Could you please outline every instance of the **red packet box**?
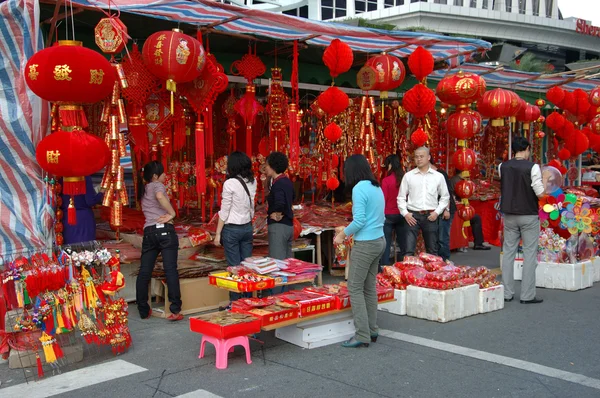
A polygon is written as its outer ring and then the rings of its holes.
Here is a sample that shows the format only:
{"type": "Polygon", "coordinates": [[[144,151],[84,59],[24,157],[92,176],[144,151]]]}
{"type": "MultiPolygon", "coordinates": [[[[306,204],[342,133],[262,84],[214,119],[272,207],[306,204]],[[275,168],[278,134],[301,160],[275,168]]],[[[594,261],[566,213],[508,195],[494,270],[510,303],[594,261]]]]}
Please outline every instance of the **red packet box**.
{"type": "Polygon", "coordinates": [[[394,288],[392,287],[387,287],[377,286],[376,289],[378,302],[388,301],[389,300],[393,300],[394,298],[394,288]]]}
{"type": "Polygon", "coordinates": [[[258,298],[248,298],[238,300],[232,303],[231,311],[234,312],[248,314],[260,318],[262,327],[298,318],[299,310],[296,306],[290,306],[289,304],[279,305],[273,297],[260,299],[258,298]]]}
{"type": "Polygon", "coordinates": [[[237,314],[225,311],[219,312],[190,318],[190,330],[199,333],[221,339],[224,339],[252,334],[259,333],[261,329],[261,320],[257,317],[244,314],[237,314]]]}
{"type": "Polygon", "coordinates": [[[335,309],[339,310],[351,307],[349,292],[345,286],[335,285],[325,285],[321,287],[308,287],[303,290],[324,295],[329,295],[335,297],[335,309]]]}
{"type": "Polygon", "coordinates": [[[294,303],[298,306],[300,312],[299,317],[306,317],[328,312],[335,310],[335,297],[328,295],[323,295],[307,291],[294,291],[274,296],[276,298],[285,302],[294,303]]]}

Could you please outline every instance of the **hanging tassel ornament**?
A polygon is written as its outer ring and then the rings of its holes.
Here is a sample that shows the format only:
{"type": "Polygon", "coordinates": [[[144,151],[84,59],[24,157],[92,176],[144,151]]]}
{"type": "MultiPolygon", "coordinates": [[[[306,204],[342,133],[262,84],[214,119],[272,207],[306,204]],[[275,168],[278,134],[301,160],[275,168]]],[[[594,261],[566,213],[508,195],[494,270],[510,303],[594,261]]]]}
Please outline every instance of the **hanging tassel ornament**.
{"type": "Polygon", "coordinates": [[[41,359],[38,353],[36,351],[36,359],[38,375],[38,379],[39,377],[40,379],[44,377],[43,365],[42,364],[41,359]]]}
{"type": "Polygon", "coordinates": [[[206,213],[204,197],[206,193],[206,187],[205,152],[205,139],[204,122],[196,122],[195,128],[196,156],[196,188],[201,207],[201,213],[202,219],[204,222],[206,213]]]}
{"type": "Polygon", "coordinates": [[[69,202],[68,211],[68,224],[71,225],[76,225],[77,223],[77,219],[76,210],[73,197],[71,197],[69,202]]]}

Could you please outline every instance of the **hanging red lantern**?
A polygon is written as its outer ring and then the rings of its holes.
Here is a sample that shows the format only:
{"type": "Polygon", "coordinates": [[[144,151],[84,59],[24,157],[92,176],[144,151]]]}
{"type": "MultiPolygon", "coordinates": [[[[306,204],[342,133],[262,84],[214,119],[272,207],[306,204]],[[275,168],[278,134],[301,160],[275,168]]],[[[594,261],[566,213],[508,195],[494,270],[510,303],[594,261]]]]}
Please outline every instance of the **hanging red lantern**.
{"type": "Polygon", "coordinates": [[[564,99],[565,95],[565,90],[558,86],[556,86],[551,88],[547,91],[546,96],[547,100],[549,101],[553,104],[558,107],[561,107],[561,104],[564,99]]]}
{"type": "Polygon", "coordinates": [[[59,113],[62,125],[86,128],[88,124],[81,104],[90,104],[98,102],[106,98],[112,93],[116,77],[116,71],[102,55],[95,51],[82,47],[82,43],[77,41],[60,41],[53,46],[37,52],[27,61],[25,68],[25,79],[28,86],[34,93],[43,99],[59,105],[59,113]]]}
{"type": "Polygon", "coordinates": [[[563,161],[564,161],[568,160],[571,156],[571,154],[569,150],[565,148],[562,148],[558,153],[558,157],[563,161]]]}
{"type": "Polygon", "coordinates": [[[405,78],[406,73],[404,65],[400,59],[394,56],[384,53],[369,59],[366,64],[373,68],[375,72],[375,88],[381,91],[381,98],[388,98],[387,92],[396,89],[401,85],[405,78]]]}
{"type": "Polygon", "coordinates": [[[96,45],[99,47],[102,52],[109,54],[115,54],[121,52],[125,47],[128,41],[127,28],[119,18],[111,15],[110,17],[101,19],[95,27],[94,32],[96,45]]]}
{"type": "Polygon", "coordinates": [[[72,132],[58,131],[45,137],[38,145],[36,149],[36,160],[44,171],[63,178],[63,193],[69,195],[78,195],[86,193],[84,177],[93,174],[106,166],[110,159],[110,152],[104,140],[80,130],[76,130],[72,132]]]}
{"type": "Polygon", "coordinates": [[[346,109],[349,105],[349,99],[347,94],[338,88],[334,86],[332,86],[318,96],[317,101],[318,105],[328,116],[332,117],[337,115],[346,109]]]}
{"type": "Polygon", "coordinates": [[[339,165],[339,156],[335,154],[333,154],[331,159],[331,163],[332,167],[337,168],[339,165]]]}
{"type": "Polygon", "coordinates": [[[474,168],[476,164],[476,155],[474,151],[468,148],[462,147],[457,150],[453,155],[453,163],[456,169],[463,171],[468,171],[474,168]]]}
{"type": "Polygon", "coordinates": [[[324,132],[324,134],[327,139],[333,143],[337,141],[342,137],[343,133],[342,129],[335,123],[330,123],[325,127],[324,132]]]}
{"type": "Polygon", "coordinates": [[[600,134],[600,116],[596,116],[596,117],[592,119],[589,123],[589,127],[591,128],[592,132],[597,133],[595,134],[600,134]]]}
{"type": "Polygon", "coordinates": [[[519,97],[514,93],[510,91],[498,88],[485,93],[482,98],[478,103],[478,109],[482,116],[491,119],[491,126],[504,126],[504,118],[516,116],[520,108],[520,104],[519,97]]]}
{"type": "Polygon", "coordinates": [[[578,117],[585,117],[587,114],[591,106],[589,100],[589,95],[583,90],[578,88],[573,91],[574,100],[574,104],[571,110],[569,110],[572,114],[578,117]]]}
{"type": "Polygon", "coordinates": [[[410,113],[416,118],[420,118],[425,116],[435,108],[436,100],[435,92],[422,84],[418,84],[406,92],[402,100],[402,104],[405,110],[410,113]]]}
{"type": "Polygon", "coordinates": [[[564,127],[566,120],[562,115],[555,111],[554,110],[546,119],[546,125],[553,130],[558,130],[564,127]]]}
{"type": "Polygon", "coordinates": [[[467,199],[471,197],[475,193],[476,187],[475,183],[473,181],[469,180],[462,180],[457,183],[455,187],[455,191],[456,195],[460,197],[460,198],[467,199]]]}
{"type": "Polygon", "coordinates": [[[374,67],[367,62],[359,71],[357,74],[357,85],[364,91],[368,91],[377,89],[377,73],[374,67]]]}
{"type": "Polygon", "coordinates": [[[573,123],[567,120],[566,120],[562,128],[560,129],[555,130],[555,132],[556,136],[561,138],[565,140],[570,139],[575,132],[575,127],[573,123]]]}
{"type": "Polygon", "coordinates": [[[322,59],[324,63],[328,68],[332,77],[334,78],[350,70],[354,60],[352,49],[345,43],[338,39],[333,39],[324,52],[322,59]]]}
{"type": "Polygon", "coordinates": [[[410,70],[418,81],[422,81],[426,77],[433,72],[434,66],[434,59],[431,53],[425,49],[421,46],[418,46],[412,54],[408,58],[408,65],[410,70]]]}
{"type": "Polygon", "coordinates": [[[540,98],[535,101],[535,105],[541,108],[545,106],[546,105],[546,101],[540,98]]]}
{"type": "Polygon", "coordinates": [[[565,92],[564,98],[561,103],[560,108],[561,108],[568,111],[568,112],[573,113],[576,108],[576,101],[575,96],[572,92],[566,91],[565,92]]]}
{"type": "Polygon", "coordinates": [[[589,141],[586,135],[580,130],[575,130],[575,132],[570,139],[565,139],[565,147],[570,153],[571,157],[576,157],[580,155],[584,152],[589,148],[589,141]]]}
{"type": "Polygon", "coordinates": [[[523,129],[529,130],[529,124],[537,120],[540,116],[540,109],[536,106],[526,103],[523,105],[516,116],[517,120],[523,123],[523,129]]]}
{"type": "Polygon", "coordinates": [[[440,101],[457,106],[466,105],[477,101],[481,99],[486,90],[486,83],[484,79],[478,75],[470,73],[465,73],[462,71],[443,78],[438,84],[436,89],[436,93],[440,101]]]}
{"type": "Polygon", "coordinates": [[[472,220],[475,215],[475,209],[470,205],[460,205],[459,207],[458,205],[457,213],[460,218],[464,221],[466,222],[472,220]]]}
{"type": "Polygon", "coordinates": [[[201,74],[206,62],[206,55],[203,47],[197,39],[185,34],[178,29],[174,29],[171,31],[160,31],[153,34],[145,41],[142,52],[145,64],[150,72],[157,77],[166,81],[166,88],[171,94],[171,113],[174,113],[174,92],[176,92],[176,83],[182,83],[189,82],[195,79],[201,74]]]}
{"type": "Polygon", "coordinates": [[[597,86],[591,90],[589,96],[589,102],[592,106],[596,107],[600,107],[600,86],[597,86]]]}
{"type": "Polygon", "coordinates": [[[428,137],[424,130],[420,127],[419,127],[412,133],[410,139],[414,146],[416,147],[420,147],[424,146],[427,142],[428,141],[428,137]]]}
{"type": "Polygon", "coordinates": [[[450,115],[447,120],[446,125],[447,130],[450,136],[459,140],[464,140],[472,137],[481,129],[481,115],[477,112],[468,109],[464,109],[450,115]]]}
{"type": "Polygon", "coordinates": [[[338,188],[340,184],[339,180],[335,177],[330,177],[326,182],[326,186],[328,190],[334,191],[338,188]]]}

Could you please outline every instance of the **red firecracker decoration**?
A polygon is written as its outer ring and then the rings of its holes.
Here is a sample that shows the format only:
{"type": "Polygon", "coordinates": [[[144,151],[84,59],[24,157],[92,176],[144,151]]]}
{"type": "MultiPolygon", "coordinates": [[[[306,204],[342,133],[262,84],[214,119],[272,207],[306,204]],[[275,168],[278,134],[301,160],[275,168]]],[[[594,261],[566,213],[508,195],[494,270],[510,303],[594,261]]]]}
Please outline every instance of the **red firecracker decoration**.
{"type": "Polygon", "coordinates": [[[427,142],[428,141],[428,137],[424,130],[420,127],[419,127],[412,133],[410,139],[413,144],[416,147],[420,147],[424,146],[427,142]]]}
{"type": "Polygon", "coordinates": [[[434,91],[422,84],[418,84],[406,92],[402,100],[402,105],[406,111],[410,113],[417,118],[422,118],[435,108],[436,98],[434,91]]]}
{"type": "Polygon", "coordinates": [[[469,199],[475,193],[476,187],[475,183],[473,181],[467,180],[462,180],[457,183],[455,187],[455,194],[461,198],[469,199]]]}
{"type": "Polygon", "coordinates": [[[36,160],[46,172],[63,178],[63,193],[70,196],[85,194],[85,177],[95,173],[105,167],[109,162],[110,154],[106,143],[101,139],[83,131],[77,130],[72,132],[58,131],[46,136],[38,145],[36,149],[36,160]]]}
{"type": "Polygon", "coordinates": [[[335,123],[331,123],[326,126],[324,130],[324,134],[327,139],[333,143],[337,141],[342,137],[343,133],[342,129],[335,123]]]}
{"type": "Polygon", "coordinates": [[[354,61],[352,49],[345,43],[338,39],[333,39],[325,51],[322,58],[324,63],[328,68],[332,77],[334,78],[348,71],[351,67],[354,61]]]}
{"type": "Polygon", "coordinates": [[[24,73],[27,85],[35,94],[45,100],[59,104],[60,125],[87,128],[88,124],[81,104],[89,104],[98,102],[109,96],[112,92],[116,77],[116,72],[112,65],[100,53],[81,46],[82,42],[72,41],[59,41],[58,44],[35,53],[27,62],[24,73]]]}
{"type": "Polygon", "coordinates": [[[464,109],[450,115],[447,120],[446,125],[447,130],[451,137],[461,140],[465,140],[474,136],[481,128],[481,115],[477,112],[468,109],[464,109]]]}
{"type": "Polygon", "coordinates": [[[562,148],[558,153],[558,157],[563,161],[564,161],[568,160],[571,156],[571,154],[569,150],[565,148],[562,148]]]}
{"type": "Polygon", "coordinates": [[[453,163],[456,169],[463,171],[468,171],[474,168],[476,164],[476,155],[474,151],[468,148],[463,148],[458,149],[453,155],[453,163]]]}
{"type": "Polygon", "coordinates": [[[318,106],[329,116],[332,117],[337,115],[346,109],[349,105],[349,100],[348,95],[338,88],[334,86],[332,86],[322,93],[321,93],[317,99],[318,106]]]}
{"type": "Polygon", "coordinates": [[[564,100],[565,96],[565,90],[558,86],[556,86],[549,89],[546,94],[546,99],[556,106],[560,108],[563,100],[564,100]]]}
{"type": "Polygon", "coordinates": [[[453,105],[458,106],[466,105],[477,101],[481,99],[486,90],[486,83],[484,79],[478,75],[470,73],[464,73],[463,71],[459,71],[458,73],[445,77],[439,82],[436,89],[436,93],[440,101],[453,105]]]}
{"type": "Polygon", "coordinates": [[[368,60],[367,65],[373,68],[375,75],[375,88],[381,91],[381,98],[385,99],[388,98],[388,92],[397,88],[403,83],[406,73],[404,65],[400,59],[394,56],[384,53],[368,60]]]}
{"type": "Polygon", "coordinates": [[[408,57],[408,64],[409,68],[417,80],[421,81],[430,74],[431,74],[434,68],[434,59],[431,53],[422,47],[420,46],[408,57]]]}
{"type": "Polygon", "coordinates": [[[176,84],[192,81],[200,75],[206,63],[206,55],[203,47],[197,39],[185,34],[178,29],[174,29],[171,31],[160,31],[153,34],[145,41],[142,52],[145,63],[149,71],[157,77],[166,81],[166,88],[171,94],[171,113],[174,113],[174,93],[177,91],[176,84]]]}

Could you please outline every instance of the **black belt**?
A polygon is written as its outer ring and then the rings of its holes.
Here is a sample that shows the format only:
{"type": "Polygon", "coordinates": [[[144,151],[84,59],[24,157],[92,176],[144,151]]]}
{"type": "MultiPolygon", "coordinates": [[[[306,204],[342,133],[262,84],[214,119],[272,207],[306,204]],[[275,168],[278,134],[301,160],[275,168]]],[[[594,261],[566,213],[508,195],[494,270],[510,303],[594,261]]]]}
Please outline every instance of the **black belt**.
{"type": "Polygon", "coordinates": [[[163,228],[157,228],[157,226],[156,225],[152,225],[145,228],[144,229],[144,234],[151,234],[157,232],[161,232],[170,231],[175,232],[175,229],[173,224],[167,223],[168,224],[163,224],[163,228]]]}
{"type": "Polygon", "coordinates": [[[433,212],[434,212],[434,210],[430,210],[418,211],[409,210],[409,212],[410,212],[422,215],[428,215],[433,212]]]}

